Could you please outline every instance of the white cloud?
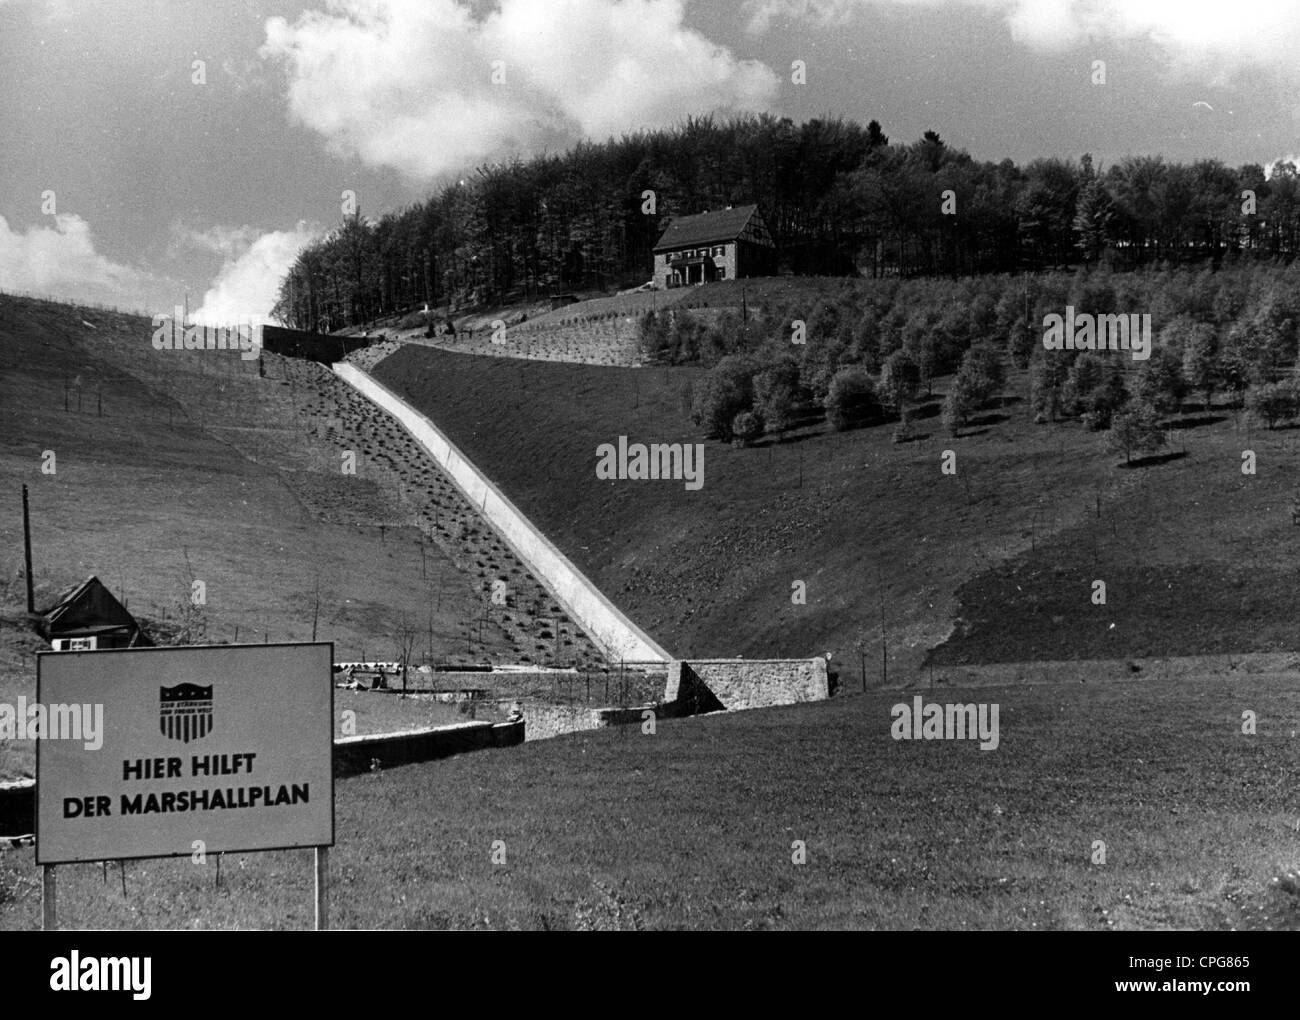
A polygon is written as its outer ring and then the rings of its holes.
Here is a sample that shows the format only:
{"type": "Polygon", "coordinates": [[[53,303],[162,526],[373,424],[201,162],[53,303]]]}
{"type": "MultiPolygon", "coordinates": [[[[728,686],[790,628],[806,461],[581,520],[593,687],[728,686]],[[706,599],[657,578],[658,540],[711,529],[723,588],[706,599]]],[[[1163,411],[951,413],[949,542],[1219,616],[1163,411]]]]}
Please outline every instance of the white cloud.
{"type": "Polygon", "coordinates": [[[4,217],[0,215],[0,290],[25,292],[83,303],[103,304],[135,311],[166,306],[168,295],[177,292],[177,283],[146,270],[112,261],[96,251],[89,224],[78,215],[60,214],[54,217],[54,226],[33,226],[21,233],[11,229],[4,217]]]}
{"type": "Polygon", "coordinates": [[[293,230],[258,233],[252,228],[213,227],[207,231],[189,231],[188,238],[194,245],[223,253],[225,260],[213,283],[204,295],[200,306],[193,316],[194,322],[211,325],[227,325],[248,322],[265,324],[272,321],[269,314],[277,299],[280,284],[301,249],[320,235],[320,231],[300,222],[293,230]]]}
{"type": "Polygon", "coordinates": [[[683,24],[683,0],[506,0],[479,20],[459,0],[329,0],[327,12],[305,12],[292,25],[280,17],[268,19],[262,55],[285,62],[290,116],[323,136],[333,151],[424,180],[487,160],[563,147],[582,137],[600,138],[627,130],[677,123],[689,113],[765,107],[777,93],[777,75],[759,62],[742,60],[683,24]],[[504,75],[504,84],[493,84],[494,61],[504,75]]]}
{"type": "Polygon", "coordinates": [[[1282,163],[1290,163],[1293,167],[1300,168],[1300,155],[1291,153],[1277,159],[1267,162],[1263,165],[1263,169],[1266,181],[1271,177],[1275,168],[1282,163]]]}
{"type": "Polygon", "coordinates": [[[1294,0],[1142,0],[748,0],[748,30],[759,34],[790,19],[823,25],[842,24],[859,12],[873,8],[935,8],[941,5],[965,4],[1002,17],[1016,40],[1039,50],[1059,50],[1095,39],[1099,41],[1151,40],[1163,51],[1173,69],[1223,75],[1249,67],[1263,67],[1292,76],[1298,70],[1295,54],[1300,51],[1300,5],[1294,0]]]}

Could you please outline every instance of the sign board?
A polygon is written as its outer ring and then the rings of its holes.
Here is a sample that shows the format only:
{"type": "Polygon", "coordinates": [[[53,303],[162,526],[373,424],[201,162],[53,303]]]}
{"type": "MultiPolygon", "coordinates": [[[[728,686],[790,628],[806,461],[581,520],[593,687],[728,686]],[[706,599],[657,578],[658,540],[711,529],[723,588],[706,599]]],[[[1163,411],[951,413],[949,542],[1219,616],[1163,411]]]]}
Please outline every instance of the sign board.
{"type": "Polygon", "coordinates": [[[334,843],[332,643],[197,646],[38,654],[37,702],[46,719],[37,738],[36,862],[43,865],[133,858],[328,846],[334,843]]]}

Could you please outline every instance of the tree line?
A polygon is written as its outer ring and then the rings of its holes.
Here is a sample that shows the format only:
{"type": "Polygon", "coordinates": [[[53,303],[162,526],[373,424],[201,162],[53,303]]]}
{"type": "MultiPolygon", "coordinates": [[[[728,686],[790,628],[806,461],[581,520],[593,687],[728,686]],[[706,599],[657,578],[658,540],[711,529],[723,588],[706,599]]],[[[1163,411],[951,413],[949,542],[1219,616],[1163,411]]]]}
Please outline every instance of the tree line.
{"type": "Polygon", "coordinates": [[[780,249],[782,272],[891,278],[1033,271],[1105,262],[1117,269],[1221,260],[1229,254],[1291,259],[1300,243],[1300,184],[1294,164],[1227,166],[1216,159],[1174,164],[1158,156],[1130,156],[1102,169],[1090,159],[1039,158],[1027,163],[979,161],[929,131],[913,144],[891,143],[879,124],[832,118],[803,122],[762,114],[723,119],[691,118],[671,129],[637,132],[601,143],[584,142],[564,152],[484,166],[411,206],[372,218],[358,210],[301,252],[282,282],[273,316],[292,327],[328,331],[419,306],[458,308],[645,281],[652,269],[652,248],[671,217],[757,201],[780,249]]]}

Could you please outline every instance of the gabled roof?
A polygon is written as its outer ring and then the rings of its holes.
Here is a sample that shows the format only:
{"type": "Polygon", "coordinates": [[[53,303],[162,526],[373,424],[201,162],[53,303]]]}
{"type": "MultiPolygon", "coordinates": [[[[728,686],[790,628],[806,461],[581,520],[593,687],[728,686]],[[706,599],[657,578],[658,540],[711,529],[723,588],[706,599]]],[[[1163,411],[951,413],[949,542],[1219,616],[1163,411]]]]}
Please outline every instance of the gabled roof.
{"type": "Polygon", "coordinates": [[[69,589],[51,606],[41,612],[46,633],[66,633],[74,630],[90,633],[123,628],[139,629],[137,622],[95,575],[69,589]]]}
{"type": "Polygon", "coordinates": [[[723,210],[679,217],[671,221],[654,248],[655,252],[689,246],[731,241],[737,238],[757,213],[757,205],[751,204],[723,210]]]}

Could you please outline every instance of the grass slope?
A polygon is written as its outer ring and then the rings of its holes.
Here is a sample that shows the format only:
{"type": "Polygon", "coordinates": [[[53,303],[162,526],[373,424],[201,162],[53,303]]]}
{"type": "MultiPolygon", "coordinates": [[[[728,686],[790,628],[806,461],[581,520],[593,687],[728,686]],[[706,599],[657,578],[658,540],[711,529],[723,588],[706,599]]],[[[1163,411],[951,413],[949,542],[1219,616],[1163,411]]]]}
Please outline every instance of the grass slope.
{"type": "MultiPolygon", "coordinates": [[[[1297,877],[1295,767],[1300,693],[1268,677],[1240,681],[1128,682],[926,691],[927,700],[996,702],[1000,707],[1000,746],[985,753],[974,742],[893,741],[890,706],[905,696],[878,692],[812,705],[661,722],[652,737],[635,727],[593,732],[358,777],[338,783],[333,898],[336,924],[348,927],[650,928],[1295,928],[1300,926],[1300,881],[1297,877]],[[1241,712],[1258,714],[1258,733],[1241,734],[1241,712]],[[806,843],[806,864],[791,862],[796,839],[806,843]],[[505,864],[491,863],[497,840],[505,842],[505,864]],[[1105,864],[1092,862],[1098,840],[1105,843],[1105,864]]],[[[96,865],[60,869],[60,904],[68,927],[308,927],[311,907],[310,856],[305,852],[226,856],[218,891],[213,862],[161,861],[128,864],[125,899],[114,866],[105,884],[96,865]]],[[[0,854],[0,928],[34,928],[40,923],[39,874],[26,850],[0,854]]]]}
{"type": "MultiPolygon", "coordinates": [[[[267,357],[268,377],[259,379],[256,364],[226,351],[154,351],[148,319],[0,295],[0,487],[8,509],[0,519],[0,702],[35,696],[34,652],[45,646],[25,627],[20,486],[29,485],[38,609],[72,584],[96,573],[145,622],[173,623],[190,594],[191,576],[206,583],[207,641],[309,640],[319,589],[318,639],[334,641],[338,659],[395,659],[394,632],[405,619],[418,631],[414,652],[440,659],[519,661],[519,644],[494,615],[481,623],[491,569],[510,579],[512,592],[529,593],[547,617],[533,621],[529,604],[510,612],[531,627],[529,651],[555,649],[549,600],[465,505],[444,496],[439,543],[420,532],[418,516],[398,488],[400,451],[386,451],[385,439],[401,432],[371,408],[340,408],[332,399],[351,392],[324,368],[267,357]],[[340,447],[358,452],[357,474],[345,476],[340,469],[340,447]],[[47,450],[53,454],[54,474],[40,471],[47,450]]],[[[33,747],[28,743],[0,747],[0,778],[31,773],[33,747]]],[[[575,639],[570,624],[560,648],[571,655],[575,639]]],[[[429,477],[437,471],[429,460],[421,469],[429,477]]]]}
{"type": "Polygon", "coordinates": [[[934,398],[919,410],[920,441],[894,445],[889,424],[840,434],[816,424],[746,450],[705,442],[705,484],[697,493],[674,481],[600,481],[595,477],[596,447],[626,434],[631,442],[698,442],[687,415],[690,386],[699,370],[564,365],[459,355],[423,347],[404,347],[376,366],[375,375],[422,409],[623,609],[676,655],[777,656],[825,653],[854,679],[864,667],[856,645],[863,639],[869,679],[877,679],[882,600],[891,673],[908,679],[930,648],[954,638],[936,661],[1004,661],[1293,648],[1298,579],[1285,565],[1300,551],[1300,531],[1291,522],[1298,430],[1253,430],[1220,408],[1181,416],[1171,459],[1130,468],[1080,425],[1034,426],[1023,399],[1025,377],[1012,377],[1004,406],[990,408],[958,439],[943,435],[936,413],[946,380],[936,381],[934,398]],[[1107,581],[1106,606],[1093,606],[1091,581],[1107,581]],[[790,603],[794,580],[807,583],[807,605],[790,603]],[[940,472],[943,450],[957,454],[957,475],[940,472]],[[1245,448],[1257,454],[1257,474],[1240,473],[1245,448]]]}

